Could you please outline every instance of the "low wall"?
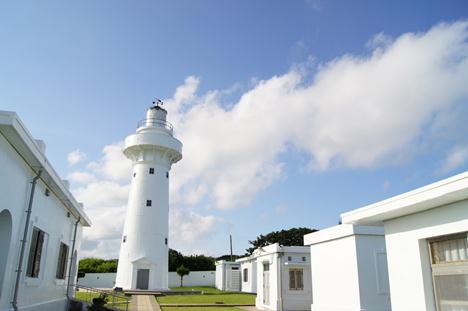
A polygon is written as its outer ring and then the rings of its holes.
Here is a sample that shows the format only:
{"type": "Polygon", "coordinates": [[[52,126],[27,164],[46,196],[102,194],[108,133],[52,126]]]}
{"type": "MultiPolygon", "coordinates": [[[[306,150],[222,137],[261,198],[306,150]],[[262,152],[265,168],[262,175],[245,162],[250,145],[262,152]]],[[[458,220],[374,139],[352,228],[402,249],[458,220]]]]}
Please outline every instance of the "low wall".
{"type": "Polygon", "coordinates": [[[84,286],[96,288],[112,288],[116,285],[115,284],[116,273],[86,273],[84,278],[78,278],[78,284],[84,286]]]}
{"type": "MultiPolygon", "coordinates": [[[[215,287],[215,271],[193,271],[188,275],[183,277],[183,286],[206,286],[215,287]]],[[[176,287],[180,286],[180,276],[175,272],[169,272],[168,281],[170,287],[176,287]]]]}
{"type": "MultiPolygon", "coordinates": [[[[84,278],[78,278],[78,284],[80,285],[97,288],[113,288],[115,284],[116,273],[86,273],[84,278]]],[[[183,277],[183,282],[184,286],[206,286],[215,287],[215,271],[193,271],[188,275],[183,277]]],[[[180,276],[178,276],[176,272],[169,272],[168,279],[169,287],[176,287],[180,286],[180,276]]]]}

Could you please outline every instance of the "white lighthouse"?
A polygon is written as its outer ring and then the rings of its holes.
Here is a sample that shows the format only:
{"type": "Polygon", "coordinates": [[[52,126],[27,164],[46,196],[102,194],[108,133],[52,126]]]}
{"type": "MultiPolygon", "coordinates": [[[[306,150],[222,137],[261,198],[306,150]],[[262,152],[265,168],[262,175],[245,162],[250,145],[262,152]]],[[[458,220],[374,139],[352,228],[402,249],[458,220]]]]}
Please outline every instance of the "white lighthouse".
{"type": "Polygon", "coordinates": [[[168,288],[168,230],[169,194],[169,173],[171,166],[182,158],[182,143],[174,137],[172,125],[166,121],[167,111],[160,106],[160,101],[154,105],[148,108],[146,118],[139,123],[136,132],[125,139],[124,155],[133,161],[132,177],[125,223],[122,239],[115,287],[126,289],[159,290],[168,288]]]}

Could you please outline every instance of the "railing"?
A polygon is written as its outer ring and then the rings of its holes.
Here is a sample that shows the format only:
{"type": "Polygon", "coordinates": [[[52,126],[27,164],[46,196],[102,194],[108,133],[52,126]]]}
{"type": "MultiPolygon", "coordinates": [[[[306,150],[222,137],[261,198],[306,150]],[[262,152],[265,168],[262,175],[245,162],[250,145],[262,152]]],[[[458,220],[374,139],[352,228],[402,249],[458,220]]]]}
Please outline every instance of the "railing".
{"type": "Polygon", "coordinates": [[[172,134],[173,130],[173,126],[169,122],[162,120],[154,118],[145,118],[147,119],[140,120],[138,123],[137,128],[144,127],[158,127],[163,128],[171,132],[172,134]]]}
{"type": "Polygon", "coordinates": [[[110,291],[98,289],[77,284],[75,286],[75,292],[74,299],[88,303],[92,303],[94,298],[105,298],[106,302],[105,306],[110,309],[117,310],[123,310],[128,311],[128,307],[130,302],[130,298],[121,293],[118,293],[114,291],[110,291]]]}

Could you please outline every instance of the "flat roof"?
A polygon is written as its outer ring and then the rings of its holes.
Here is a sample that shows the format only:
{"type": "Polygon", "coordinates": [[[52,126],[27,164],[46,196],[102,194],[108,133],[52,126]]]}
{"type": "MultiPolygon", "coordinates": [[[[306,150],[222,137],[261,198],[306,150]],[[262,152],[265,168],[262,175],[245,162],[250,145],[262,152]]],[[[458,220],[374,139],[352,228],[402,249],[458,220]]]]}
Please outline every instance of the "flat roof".
{"type": "Polygon", "coordinates": [[[36,174],[41,171],[40,179],[46,184],[50,191],[52,191],[62,203],[65,208],[76,218],[80,218],[80,223],[84,226],[91,226],[91,221],[80,204],[76,200],[62,180],[53,168],[35,141],[33,137],[19,118],[15,112],[5,111],[0,111],[0,132],[10,144],[36,174]]]}
{"type": "Polygon", "coordinates": [[[384,228],[381,226],[359,226],[351,224],[341,224],[311,233],[304,235],[304,245],[312,245],[333,240],[344,238],[350,236],[363,235],[384,236],[384,228]]]}
{"type": "Polygon", "coordinates": [[[425,186],[379,202],[365,206],[364,207],[341,214],[342,223],[349,223],[363,225],[381,225],[384,221],[416,213],[464,200],[468,199],[468,171],[451,177],[425,186]]]}

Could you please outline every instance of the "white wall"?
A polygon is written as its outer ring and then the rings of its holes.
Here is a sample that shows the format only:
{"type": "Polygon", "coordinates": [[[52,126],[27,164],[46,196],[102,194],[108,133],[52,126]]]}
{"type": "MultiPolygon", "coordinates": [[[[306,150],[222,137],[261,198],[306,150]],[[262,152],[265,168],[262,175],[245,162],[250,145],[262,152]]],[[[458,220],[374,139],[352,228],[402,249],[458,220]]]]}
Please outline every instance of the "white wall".
{"type": "MultiPolygon", "coordinates": [[[[70,259],[74,224],[76,220],[72,217],[68,217],[64,207],[52,191],[48,197],[44,194],[47,187],[40,179],[36,187],[28,233],[23,266],[23,272],[20,281],[18,304],[21,310],[56,310],[65,303],[66,285],[66,280],[56,280],[56,273],[60,241],[69,246],[69,261],[70,259]],[[25,276],[29,253],[31,236],[33,227],[37,227],[46,233],[42,254],[39,278],[30,278],[25,276]]],[[[12,219],[12,235],[6,262],[4,278],[0,293],[0,310],[10,310],[19,256],[20,242],[22,238],[26,216],[25,212],[28,202],[33,172],[30,168],[0,133],[0,167],[2,171],[0,175],[0,213],[5,209],[11,213],[12,219]]],[[[80,249],[81,231],[81,225],[79,225],[77,237],[76,249],[80,249]]]]}
{"type": "Polygon", "coordinates": [[[241,266],[240,267],[242,283],[241,284],[241,291],[243,292],[252,293],[256,293],[257,291],[257,272],[256,270],[257,264],[254,258],[252,260],[240,262],[241,266]],[[247,281],[245,281],[244,276],[244,269],[247,269],[247,281]]]}
{"type": "Polygon", "coordinates": [[[217,289],[225,291],[241,291],[240,263],[222,260],[215,263],[216,267],[216,277],[215,285],[217,289]]]}
{"type": "Polygon", "coordinates": [[[312,284],[310,268],[310,256],[308,247],[283,247],[276,244],[262,248],[266,251],[255,253],[257,266],[256,268],[257,274],[257,287],[256,308],[264,310],[305,310],[309,309],[312,301],[312,284]],[[289,268],[299,268],[303,270],[303,290],[289,290],[289,268]],[[270,268],[269,273],[269,303],[264,303],[264,296],[265,296],[263,280],[264,264],[269,264],[270,268]],[[306,261],[302,262],[302,257],[306,257],[306,261]],[[296,251],[288,252],[288,249],[296,251]],[[290,255],[292,260],[288,261],[290,255]],[[302,249],[303,252],[298,251],[302,249]]]}
{"type": "Polygon", "coordinates": [[[404,311],[408,310],[421,311],[436,311],[434,298],[429,253],[427,239],[432,237],[468,231],[468,200],[458,202],[435,208],[422,212],[390,220],[384,222],[389,274],[392,309],[394,311],[404,311]]]}
{"type": "Polygon", "coordinates": [[[316,311],[333,311],[390,310],[388,286],[388,276],[385,260],[385,243],[382,228],[374,227],[356,227],[349,224],[345,224],[325,229],[305,236],[305,245],[311,245],[311,268],[313,295],[311,310],[316,311]]]}
{"type": "MultiPolygon", "coordinates": [[[[183,277],[183,286],[204,286],[215,287],[215,275],[216,275],[215,271],[191,271],[189,275],[183,277]]],[[[169,287],[180,287],[180,276],[175,272],[169,272],[169,287]]]]}
{"type": "MultiPolygon", "coordinates": [[[[86,273],[84,278],[78,278],[78,284],[85,286],[97,288],[111,288],[115,287],[116,273],[86,273]]],[[[184,276],[183,282],[184,286],[204,286],[215,287],[215,271],[191,271],[189,275],[184,276]]],[[[169,287],[180,287],[180,276],[178,276],[176,272],[169,272],[169,287]]]]}

